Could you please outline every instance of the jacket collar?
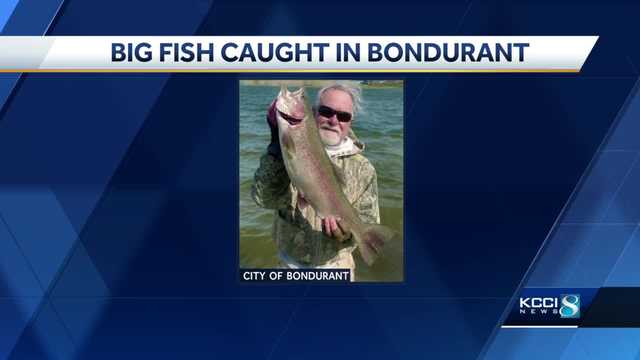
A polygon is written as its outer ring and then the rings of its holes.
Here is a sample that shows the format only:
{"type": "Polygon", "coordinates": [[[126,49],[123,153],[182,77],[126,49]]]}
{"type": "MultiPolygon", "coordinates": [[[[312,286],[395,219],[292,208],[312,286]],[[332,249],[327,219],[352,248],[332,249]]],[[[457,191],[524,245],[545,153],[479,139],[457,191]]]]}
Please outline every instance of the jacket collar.
{"type": "Polygon", "coordinates": [[[351,128],[349,133],[345,139],[341,144],[333,146],[326,146],[325,148],[329,156],[332,158],[346,157],[361,153],[364,151],[365,145],[359,140],[351,128]]]}

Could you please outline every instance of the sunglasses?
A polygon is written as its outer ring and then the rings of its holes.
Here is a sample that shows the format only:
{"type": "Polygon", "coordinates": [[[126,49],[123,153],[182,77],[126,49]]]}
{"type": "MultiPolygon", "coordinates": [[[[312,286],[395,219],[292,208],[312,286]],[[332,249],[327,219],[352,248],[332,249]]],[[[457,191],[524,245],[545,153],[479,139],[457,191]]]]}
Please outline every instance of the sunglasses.
{"type": "Polygon", "coordinates": [[[328,118],[330,118],[336,115],[339,122],[347,122],[351,121],[352,117],[351,113],[341,111],[337,111],[330,107],[324,105],[320,105],[318,108],[318,113],[322,116],[328,118]]]}

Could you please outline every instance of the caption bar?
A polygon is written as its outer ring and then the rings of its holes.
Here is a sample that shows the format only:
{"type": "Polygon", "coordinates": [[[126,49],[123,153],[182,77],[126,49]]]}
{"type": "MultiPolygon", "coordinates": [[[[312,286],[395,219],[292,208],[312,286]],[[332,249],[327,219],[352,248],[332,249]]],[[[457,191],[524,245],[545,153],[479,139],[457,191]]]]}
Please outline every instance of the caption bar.
{"type": "Polygon", "coordinates": [[[98,36],[0,36],[0,71],[5,72],[216,72],[579,72],[596,43],[599,36],[343,36],[323,37],[309,36],[98,36]]]}
{"type": "Polygon", "coordinates": [[[351,281],[350,269],[242,269],[240,272],[240,281],[243,282],[342,282],[347,283],[351,281]]]}

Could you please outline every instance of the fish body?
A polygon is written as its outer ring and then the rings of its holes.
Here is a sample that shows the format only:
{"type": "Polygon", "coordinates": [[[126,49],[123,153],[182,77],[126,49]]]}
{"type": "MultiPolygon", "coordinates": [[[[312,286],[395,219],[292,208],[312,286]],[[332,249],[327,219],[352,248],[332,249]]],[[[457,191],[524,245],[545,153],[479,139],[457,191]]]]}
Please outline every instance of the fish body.
{"type": "Polygon", "coordinates": [[[303,88],[290,93],[287,88],[283,86],[276,101],[277,122],[283,160],[290,180],[304,198],[304,201],[312,206],[320,218],[332,216],[337,219],[344,230],[350,231],[364,260],[370,265],[374,262],[385,242],[389,241],[394,235],[393,231],[386,227],[376,224],[366,224],[362,222],[357,212],[343,193],[341,183],[346,181],[335,167],[325,150],[313,112],[306,98],[303,88]]]}

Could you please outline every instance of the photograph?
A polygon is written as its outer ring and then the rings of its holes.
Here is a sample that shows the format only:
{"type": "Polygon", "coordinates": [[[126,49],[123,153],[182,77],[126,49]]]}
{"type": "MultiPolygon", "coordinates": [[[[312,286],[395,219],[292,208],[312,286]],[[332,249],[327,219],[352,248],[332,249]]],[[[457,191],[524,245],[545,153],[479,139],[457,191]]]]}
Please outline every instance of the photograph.
{"type": "Polygon", "coordinates": [[[352,282],[403,282],[404,275],[404,82],[400,80],[241,80],[239,88],[239,166],[240,172],[239,243],[240,269],[349,269],[352,282]]]}

